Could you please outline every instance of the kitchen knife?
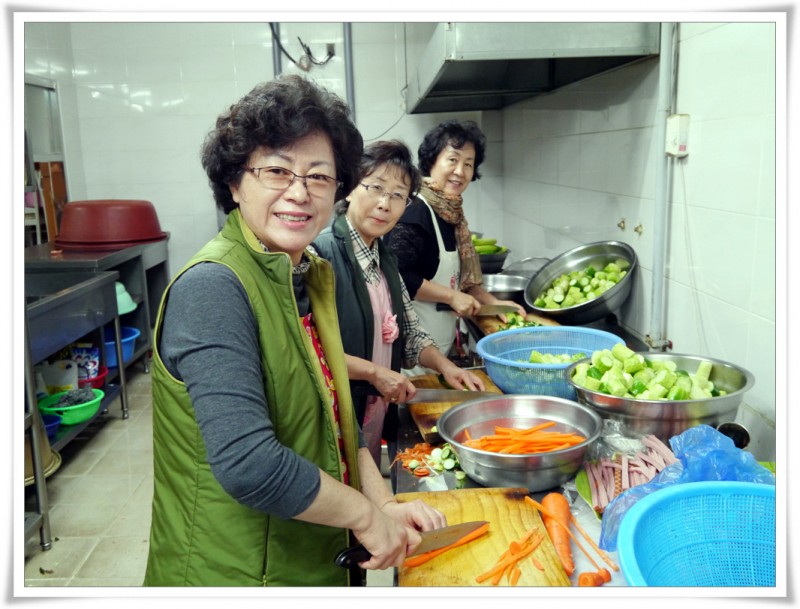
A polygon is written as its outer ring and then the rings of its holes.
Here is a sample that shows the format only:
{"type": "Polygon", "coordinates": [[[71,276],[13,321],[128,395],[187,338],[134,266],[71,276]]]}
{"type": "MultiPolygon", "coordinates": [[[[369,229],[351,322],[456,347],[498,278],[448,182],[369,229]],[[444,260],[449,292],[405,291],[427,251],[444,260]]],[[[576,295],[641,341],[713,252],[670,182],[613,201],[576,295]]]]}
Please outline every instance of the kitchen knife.
{"type": "MultiPolygon", "coordinates": [[[[466,535],[484,525],[487,521],[473,521],[444,527],[420,533],[422,541],[410,556],[414,556],[442,548],[451,545],[466,535]]],[[[362,545],[360,544],[346,548],[335,557],[335,564],[344,568],[350,568],[370,559],[372,554],[362,545]]]]}
{"type": "MultiPolygon", "coordinates": [[[[457,402],[461,402],[486,397],[496,397],[503,394],[496,392],[480,391],[449,389],[439,389],[417,388],[414,397],[403,401],[407,404],[422,403],[457,402]]],[[[363,385],[354,388],[354,395],[359,396],[377,396],[381,395],[378,390],[371,385],[363,385]]]]}
{"type": "MultiPolygon", "coordinates": [[[[503,314],[514,313],[518,313],[518,308],[511,305],[487,304],[489,305],[482,305],[476,316],[495,316],[503,314]]],[[[437,303],[436,308],[437,311],[454,311],[451,307],[443,303],[437,303]]]]}
{"type": "Polygon", "coordinates": [[[418,388],[413,398],[408,399],[404,402],[408,404],[419,403],[458,402],[462,402],[475,399],[487,397],[497,397],[502,394],[496,392],[461,390],[436,389],[418,388]]]}

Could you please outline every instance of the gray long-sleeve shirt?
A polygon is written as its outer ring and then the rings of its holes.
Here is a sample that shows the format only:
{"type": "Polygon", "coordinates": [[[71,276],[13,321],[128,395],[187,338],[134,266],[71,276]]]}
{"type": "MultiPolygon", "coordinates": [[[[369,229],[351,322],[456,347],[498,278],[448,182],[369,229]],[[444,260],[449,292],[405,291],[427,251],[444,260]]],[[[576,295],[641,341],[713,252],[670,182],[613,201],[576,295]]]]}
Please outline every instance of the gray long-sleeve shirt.
{"type": "MultiPolygon", "coordinates": [[[[259,332],[246,291],[230,269],[218,263],[201,263],[186,271],[172,286],[166,308],[159,347],[161,357],[171,374],[185,382],[192,401],[212,472],[221,485],[231,496],[244,505],[285,518],[293,517],[307,509],[319,492],[320,478],[317,466],[279,442],[274,433],[263,388],[263,375],[258,340],[259,332]]],[[[295,291],[301,316],[308,312],[308,301],[302,276],[295,276],[295,291]]]]}

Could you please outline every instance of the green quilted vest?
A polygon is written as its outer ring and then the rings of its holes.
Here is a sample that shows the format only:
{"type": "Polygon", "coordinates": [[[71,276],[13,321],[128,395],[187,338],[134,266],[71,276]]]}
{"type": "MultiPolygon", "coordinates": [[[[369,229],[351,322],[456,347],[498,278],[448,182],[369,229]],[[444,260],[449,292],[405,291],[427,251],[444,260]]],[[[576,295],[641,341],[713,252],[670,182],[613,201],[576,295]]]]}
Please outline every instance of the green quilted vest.
{"type": "MultiPolygon", "coordinates": [[[[170,375],[159,356],[158,345],[165,304],[170,285],[163,296],[157,316],[152,370],[153,380],[154,492],[150,543],[145,586],[340,586],[348,584],[348,571],[333,564],[334,556],[348,544],[348,530],[294,520],[284,520],[242,505],[229,496],[216,481],[207,462],[204,444],[185,385],[170,375]]],[[[181,272],[202,261],[221,262],[235,272],[247,292],[257,320],[269,415],[279,440],[336,479],[343,480],[331,399],[324,385],[320,364],[297,314],[291,279],[291,261],[285,253],[264,253],[254,248],[255,237],[235,210],[229,216],[224,229],[189,262],[181,272]]],[[[314,257],[305,278],[315,322],[337,390],[350,486],[360,488],[357,464],[357,432],[334,302],[334,279],[330,264],[314,257]]]]}

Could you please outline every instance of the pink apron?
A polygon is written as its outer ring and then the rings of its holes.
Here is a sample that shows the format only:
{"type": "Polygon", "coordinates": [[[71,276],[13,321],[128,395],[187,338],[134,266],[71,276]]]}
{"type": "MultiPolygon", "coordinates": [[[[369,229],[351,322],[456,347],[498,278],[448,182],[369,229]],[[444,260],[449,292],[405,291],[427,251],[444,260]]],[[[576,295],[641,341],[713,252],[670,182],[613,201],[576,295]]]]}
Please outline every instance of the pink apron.
{"type": "MultiPolygon", "coordinates": [[[[380,284],[374,285],[367,283],[371,301],[374,321],[372,363],[387,368],[391,368],[392,343],[395,339],[384,343],[383,332],[383,321],[388,316],[393,318],[391,299],[385,277],[381,274],[380,284]]],[[[379,468],[380,467],[381,457],[381,445],[383,425],[388,405],[382,396],[369,396],[367,400],[363,425],[362,427],[369,450],[379,468]]]]}

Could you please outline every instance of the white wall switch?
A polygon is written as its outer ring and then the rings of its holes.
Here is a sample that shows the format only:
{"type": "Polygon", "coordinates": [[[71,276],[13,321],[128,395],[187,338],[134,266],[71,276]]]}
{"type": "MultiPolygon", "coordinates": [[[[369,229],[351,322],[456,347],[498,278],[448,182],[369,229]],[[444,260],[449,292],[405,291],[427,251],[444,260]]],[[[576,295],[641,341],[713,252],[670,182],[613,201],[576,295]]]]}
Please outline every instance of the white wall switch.
{"type": "Polygon", "coordinates": [[[683,157],[688,155],[688,138],[689,118],[689,114],[674,114],[667,117],[666,142],[666,154],[675,157],[683,157]]]}

